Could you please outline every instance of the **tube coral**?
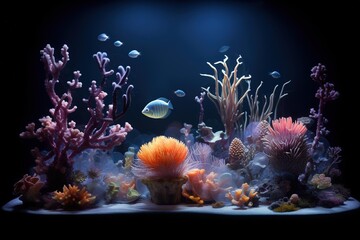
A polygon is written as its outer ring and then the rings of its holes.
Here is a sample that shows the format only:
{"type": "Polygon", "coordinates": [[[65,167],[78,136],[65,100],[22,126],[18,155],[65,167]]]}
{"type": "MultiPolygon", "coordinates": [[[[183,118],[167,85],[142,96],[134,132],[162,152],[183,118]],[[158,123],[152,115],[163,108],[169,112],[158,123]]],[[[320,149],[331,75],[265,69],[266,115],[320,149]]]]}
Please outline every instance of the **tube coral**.
{"type": "Polygon", "coordinates": [[[184,143],[173,138],[169,137],[161,136],[156,137],[150,142],[142,145],[137,155],[140,161],[136,161],[138,162],[133,165],[133,173],[138,177],[142,179],[148,178],[149,179],[170,179],[182,177],[184,176],[188,166],[186,159],[188,154],[188,149],[184,143]]]}
{"type": "Polygon", "coordinates": [[[310,157],[309,150],[310,147],[306,140],[305,134],[307,130],[305,126],[300,122],[292,122],[292,117],[282,118],[272,121],[272,127],[269,127],[269,131],[267,135],[263,138],[265,147],[264,148],[264,152],[269,157],[270,163],[276,170],[281,171],[285,171],[297,175],[301,173],[310,157]]]}

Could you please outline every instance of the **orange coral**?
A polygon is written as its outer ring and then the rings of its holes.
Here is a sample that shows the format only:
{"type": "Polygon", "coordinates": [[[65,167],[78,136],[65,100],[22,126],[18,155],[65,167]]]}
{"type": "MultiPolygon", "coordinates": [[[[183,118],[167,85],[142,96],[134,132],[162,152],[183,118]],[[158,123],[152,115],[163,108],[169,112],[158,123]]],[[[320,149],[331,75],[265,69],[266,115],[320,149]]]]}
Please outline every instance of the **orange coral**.
{"type": "Polygon", "coordinates": [[[186,168],[186,158],[188,154],[188,149],[185,144],[173,138],[169,137],[161,136],[156,137],[150,142],[142,145],[137,155],[140,160],[139,162],[134,164],[133,169],[133,173],[140,178],[165,179],[181,177],[184,175],[186,168]]]}
{"type": "Polygon", "coordinates": [[[247,183],[243,183],[241,189],[236,189],[233,194],[229,191],[225,196],[230,200],[233,205],[236,205],[240,207],[246,206],[250,207],[254,206],[254,201],[257,201],[257,197],[258,193],[254,190],[256,189],[250,189],[250,192],[249,190],[249,186],[247,183]]]}
{"type": "Polygon", "coordinates": [[[86,191],[85,187],[84,187],[80,190],[77,186],[69,184],[69,186],[64,185],[63,188],[63,192],[61,192],[55,191],[54,194],[53,199],[55,200],[62,205],[64,209],[80,209],[85,208],[92,204],[94,201],[96,197],[91,195],[91,194],[86,191]]]}

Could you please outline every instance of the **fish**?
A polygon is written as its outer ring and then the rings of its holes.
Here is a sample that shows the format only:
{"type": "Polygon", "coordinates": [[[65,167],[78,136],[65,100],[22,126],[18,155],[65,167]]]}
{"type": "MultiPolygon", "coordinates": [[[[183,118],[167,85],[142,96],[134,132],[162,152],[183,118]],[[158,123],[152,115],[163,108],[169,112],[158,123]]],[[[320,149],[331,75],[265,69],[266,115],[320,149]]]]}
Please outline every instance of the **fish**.
{"type": "Polygon", "coordinates": [[[169,116],[173,107],[171,103],[168,99],[162,97],[148,103],[144,108],[141,113],[150,118],[157,119],[163,119],[169,116]]]}
{"type": "Polygon", "coordinates": [[[177,95],[176,96],[180,97],[184,97],[186,95],[184,91],[179,89],[178,89],[175,91],[173,92],[177,95]]]}
{"type": "Polygon", "coordinates": [[[219,50],[220,53],[224,53],[229,50],[230,47],[226,45],[222,46],[221,46],[219,50]]]}
{"type": "Polygon", "coordinates": [[[120,41],[118,40],[114,42],[114,46],[119,47],[123,45],[124,44],[120,41]]]}
{"type": "Polygon", "coordinates": [[[279,72],[277,71],[272,71],[274,72],[270,72],[269,75],[274,78],[280,78],[281,76],[279,72]]]}
{"type": "Polygon", "coordinates": [[[101,34],[99,34],[97,38],[99,41],[105,41],[110,38],[109,37],[107,34],[103,33],[101,34]]]}
{"type": "Polygon", "coordinates": [[[133,50],[129,52],[128,55],[128,56],[132,58],[136,58],[142,54],[136,50],[133,50]]]}

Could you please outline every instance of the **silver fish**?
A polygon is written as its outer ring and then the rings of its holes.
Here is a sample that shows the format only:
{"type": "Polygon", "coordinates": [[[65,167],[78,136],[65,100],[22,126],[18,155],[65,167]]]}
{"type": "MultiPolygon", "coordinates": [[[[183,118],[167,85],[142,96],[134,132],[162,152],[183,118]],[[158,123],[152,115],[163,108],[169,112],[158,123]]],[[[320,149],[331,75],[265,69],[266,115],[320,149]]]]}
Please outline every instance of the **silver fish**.
{"type": "Polygon", "coordinates": [[[105,41],[110,38],[109,37],[107,34],[103,33],[101,34],[99,34],[97,38],[99,41],[105,41]]]}
{"type": "Polygon", "coordinates": [[[269,75],[274,78],[280,78],[281,76],[279,72],[277,71],[272,71],[274,72],[270,72],[269,75]]]}
{"type": "Polygon", "coordinates": [[[128,56],[132,58],[136,58],[142,54],[136,50],[133,50],[129,52],[128,55],[128,56]]]}
{"type": "Polygon", "coordinates": [[[184,97],[186,95],[184,91],[179,89],[173,92],[177,95],[176,96],[180,97],[184,97]]]}
{"type": "Polygon", "coordinates": [[[114,42],[114,46],[119,47],[123,45],[124,44],[120,41],[118,40],[114,42]]]}
{"type": "Polygon", "coordinates": [[[171,100],[169,100],[165,98],[159,98],[157,99],[152,101],[147,104],[142,111],[142,113],[146,116],[150,118],[157,119],[163,119],[169,116],[173,107],[170,101],[171,100]]]}

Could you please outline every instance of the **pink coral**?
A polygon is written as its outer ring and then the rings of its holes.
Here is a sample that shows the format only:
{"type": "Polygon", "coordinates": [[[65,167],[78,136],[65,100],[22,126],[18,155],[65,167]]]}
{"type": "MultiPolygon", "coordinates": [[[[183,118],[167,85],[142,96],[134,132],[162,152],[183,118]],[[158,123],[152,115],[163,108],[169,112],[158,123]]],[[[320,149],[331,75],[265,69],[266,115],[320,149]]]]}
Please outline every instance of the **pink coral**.
{"type": "Polygon", "coordinates": [[[218,174],[212,171],[209,173],[207,175],[205,169],[200,169],[196,168],[192,169],[187,173],[188,181],[183,187],[183,193],[182,191],[183,196],[199,204],[204,204],[204,201],[212,201],[216,200],[217,195],[221,193],[225,193],[229,188],[229,182],[225,179],[218,178],[218,174]]]}
{"type": "Polygon", "coordinates": [[[309,150],[310,147],[306,140],[305,134],[307,130],[303,123],[297,121],[293,122],[291,117],[272,120],[272,127],[269,127],[269,131],[267,135],[263,138],[264,144],[264,151],[267,155],[269,157],[270,163],[276,170],[281,171],[285,171],[297,175],[301,173],[310,157],[309,150]]]}
{"type": "Polygon", "coordinates": [[[64,185],[69,183],[74,157],[84,150],[89,148],[107,150],[121,144],[132,129],[131,125],[126,122],[123,128],[118,124],[112,125],[113,122],[123,116],[130,104],[130,94],[133,86],[129,85],[125,94],[122,95],[123,103],[123,108],[121,112],[118,112],[117,105],[117,96],[120,90],[127,82],[127,78],[131,68],[126,66],[126,71],[121,65],[116,75],[117,83],[113,82],[113,103],[108,105],[108,109],[105,116],[105,109],[104,98],[108,94],[102,90],[107,78],[111,76],[114,72],[113,70],[107,71],[106,66],[110,61],[106,53],[98,53],[94,55],[103,77],[101,84],[99,86],[93,80],[89,89],[90,94],[89,98],[84,100],[87,106],[90,117],[83,132],[76,128],[76,122],[69,119],[71,113],[75,112],[77,108],[73,103],[73,94],[75,90],[82,87],[80,80],[81,74],[79,71],[75,71],[73,80],[67,82],[68,86],[67,92],[59,96],[56,92],[55,86],[60,81],[59,76],[69,60],[68,46],[64,45],[61,49],[62,60],[55,61],[54,49],[48,44],[41,52],[46,72],[45,87],[48,95],[53,106],[49,111],[50,115],[39,119],[41,127],[36,129],[35,124],[31,123],[26,126],[26,130],[19,135],[24,138],[35,138],[47,144],[50,150],[45,154],[36,149],[32,151],[36,159],[36,164],[35,171],[39,174],[46,174],[47,186],[48,190],[60,189],[64,185]]]}

